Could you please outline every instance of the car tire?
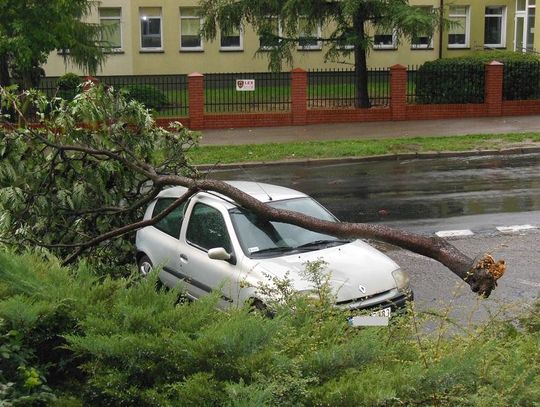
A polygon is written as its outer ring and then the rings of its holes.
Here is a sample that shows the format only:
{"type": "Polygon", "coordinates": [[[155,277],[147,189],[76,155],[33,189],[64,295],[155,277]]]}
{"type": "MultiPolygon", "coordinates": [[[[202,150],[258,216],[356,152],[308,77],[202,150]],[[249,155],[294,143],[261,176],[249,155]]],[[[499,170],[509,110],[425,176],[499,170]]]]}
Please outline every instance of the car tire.
{"type": "Polygon", "coordinates": [[[145,255],[144,255],[139,259],[138,264],[138,269],[141,276],[145,277],[150,273],[151,273],[153,269],[153,265],[149,257],[145,255]]]}
{"type": "Polygon", "coordinates": [[[255,298],[251,298],[249,301],[250,307],[252,312],[256,312],[259,313],[264,316],[269,318],[273,318],[274,317],[274,313],[272,311],[264,302],[259,299],[255,298]]]}

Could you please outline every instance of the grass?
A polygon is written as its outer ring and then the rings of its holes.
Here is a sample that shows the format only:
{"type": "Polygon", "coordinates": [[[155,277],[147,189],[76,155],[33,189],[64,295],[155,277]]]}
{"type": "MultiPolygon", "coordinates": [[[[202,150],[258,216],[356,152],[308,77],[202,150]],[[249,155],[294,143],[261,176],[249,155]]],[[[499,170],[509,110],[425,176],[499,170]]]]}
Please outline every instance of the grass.
{"type": "Polygon", "coordinates": [[[222,146],[200,146],[190,152],[189,156],[194,164],[237,163],[257,161],[272,161],[296,159],[306,159],[356,157],[403,153],[454,151],[479,150],[507,148],[526,143],[540,143],[540,133],[509,133],[511,134],[455,136],[451,137],[409,137],[357,140],[320,141],[281,143],[234,145],[222,146]]]}

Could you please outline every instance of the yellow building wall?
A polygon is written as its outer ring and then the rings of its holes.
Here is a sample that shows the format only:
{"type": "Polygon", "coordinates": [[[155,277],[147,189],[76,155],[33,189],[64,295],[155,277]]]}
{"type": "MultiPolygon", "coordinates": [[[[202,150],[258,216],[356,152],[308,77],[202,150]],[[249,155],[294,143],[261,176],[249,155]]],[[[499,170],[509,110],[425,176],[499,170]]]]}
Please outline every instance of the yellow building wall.
{"type": "MultiPolygon", "coordinates": [[[[185,74],[195,72],[207,73],[220,72],[259,72],[268,70],[268,59],[265,55],[256,53],[259,43],[258,38],[250,27],[245,27],[243,35],[243,51],[219,51],[219,39],[213,42],[203,42],[203,52],[188,52],[180,50],[180,7],[197,7],[198,0],[103,0],[99,7],[120,7],[122,11],[121,22],[123,47],[122,52],[109,54],[106,62],[97,75],[185,74]],[[160,7],[162,19],[162,50],[158,52],[141,52],[140,11],[142,7],[160,7]]],[[[429,49],[412,49],[409,41],[401,40],[395,50],[369,50],[368,67],[388,67],[398,63],[404,65],[419,65],[426,61],[438,58],[440,51],[444,57],[450,57],[464,55],[474,50],[483,48],[484,24],[484,12],[485,4],[507,6],[506,31],[506,49],[513,51],[515,0],[445,0],[445,5],[456,4],[469,5],[471,22],[470,45],[469,49],[448,49],[447,44],[447,34],[443,35],[443,47],[439,49],[439,34],[435,33],[433,39],[433,47],[429,49]]],[[[295,51],[292,67],[284,63],[283,69],[288,70],[294,67],[309,69],[348,68],[353,65],[323,61],[327,48],[323,45],[322,50],[295,51]]],[[[70,72],[86,74],[70,64],[65,64],[61,56],[53,52],[44,68],[47,76],[55,76],[70,72]]],[[[411,5],[440,7],[440,0],[410,0],[411,5]]],[[[97,10],[88,19],[92,22],[98,22],[97,10]]],[[[352,58],[342,58],[347,62],[352,63],[352,58]]],[[[537,35],[536,42],[540,40],[537,35]]]]}
{"type": "Polygon", "coordinates": [[[471,53],[471,51],[484,50],[485,9],[486,6],[506,6],[506,46],[498,49],[514,51],[514,42],[515,20],[516,0],[485,0],[481,1],[475,0],[445,0],[445,13],[448,17],[448,6],[461,5],[469,6],[470,10],[470,39],[468,48],[448,48],[448,35],[443,35],[443,50],[442,57],[449,58],[463,56],[471,53]]]}

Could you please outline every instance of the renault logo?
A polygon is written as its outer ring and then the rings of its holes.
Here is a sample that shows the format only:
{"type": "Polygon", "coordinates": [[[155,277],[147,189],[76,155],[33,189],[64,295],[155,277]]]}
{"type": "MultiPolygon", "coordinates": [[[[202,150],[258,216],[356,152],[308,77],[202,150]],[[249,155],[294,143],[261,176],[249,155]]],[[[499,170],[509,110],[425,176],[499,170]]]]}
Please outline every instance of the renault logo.
{"type": "Polygon", "coordinates": [[[358,287],[360,291],[364,294],[365,294],[367,290],[365,289],[367,288],[362,285],[359,285],[358,287]]]}

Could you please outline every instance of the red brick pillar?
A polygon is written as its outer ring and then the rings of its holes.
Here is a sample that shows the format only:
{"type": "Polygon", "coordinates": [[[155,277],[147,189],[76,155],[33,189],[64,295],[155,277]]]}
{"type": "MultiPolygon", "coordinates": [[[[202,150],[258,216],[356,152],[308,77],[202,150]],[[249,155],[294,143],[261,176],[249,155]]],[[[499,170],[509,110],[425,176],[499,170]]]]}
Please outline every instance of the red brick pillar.
{"type": "Polygon", "coordinates": [[[292,125],[303,125],[307,123],[307,83],[308,85],[307,71],[300,68],[296,68],[291,71],[291,101],[292,125]]]}
{"type": "Polygon", "coordinates": [[[204,128],[204,75],[196,72],[188,75],[188,97],[189,109],[190,129],[199,130],[204,128]]]}
{"type": "Polygon", "coordinates": [[[391,96],[390,104],[392,115],[392,120],[404,120],[407,118],[406,113],[406,108],[407,100],[406,102],[407,82],[407,67],[397,64],[390,67],[390,98],[391,96]]]}
{"type": "Polygon", "coordinates": [[[493,61],[485,65],[485,100],[484,102],[487,106],[489,116],[502,116],[503,89],[503,76],[504,66],[501,62],[493,61]]]}

